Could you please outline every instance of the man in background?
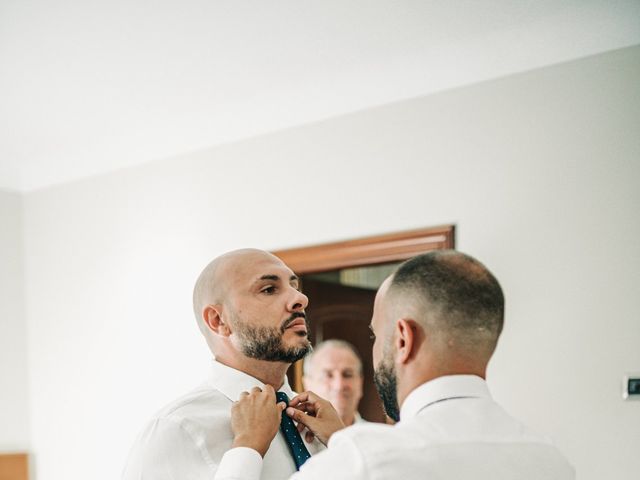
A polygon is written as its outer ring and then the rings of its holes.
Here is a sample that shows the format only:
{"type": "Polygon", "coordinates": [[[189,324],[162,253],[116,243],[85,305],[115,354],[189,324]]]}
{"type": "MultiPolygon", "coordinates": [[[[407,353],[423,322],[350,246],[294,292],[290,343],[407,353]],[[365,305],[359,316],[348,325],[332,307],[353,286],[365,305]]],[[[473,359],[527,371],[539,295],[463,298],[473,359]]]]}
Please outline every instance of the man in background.
{"type": "MultiPolygon", "coordinates": [[[[450,478],[460,480],[570,480],[576,477],[573,468],[549,440],[535,433],[505,412],[492,398],[485,381],[487,365],[495,349],[503,326],[504,302],[502,290],[497,280],[485,266],[471,257],[455,251],[435,251],[414,258],[404,263],[381,286],[376,296],[371,328],[374,335],[373,358],[376,386],[381,396],[387,415],[399,422],[393,426],[369,423],[340,430],[341,423],[330,403],[309,392],[304,392],[292,401],[285,414],[302,424],[328,446],[327,450],[310,459],[293,478],[297,480],[316,479],[391,479],[414,480],[430,478],[450,478]]],[[[241,441],[222,459],[219,479],[252,480],[263,461],[256,445],[268,444],[271,440],[269,422],[250,429],[243,421],[249,414],[270,419],[271,412],[279,410],[272,403],[274,392],[268,388],[245,395],[233,408],[232,424],[237,440],[252,432],[253,447],[241,441]],[[261,409],[255,407],[260,399],[265,399],[261,409]]]]}
{"type": "MultiPolygon", "coordinates": [[[[243,391],[268,387],[290,398],[294,395],[284,375],[290,364],[306,355],[311,348],[307,335],[305,312],[308,300],[299,290],[297,277],[280,259],[264,251],[245,249],[227,253],[213,260],[201,273],[194,287],[193,306],[198,326],[213,356],[208,377],[201,386],[171,403],[152,418],[137,440],[130,454],[123,476],[124,480],[209,480],[214,477],[223,454],[232,447],[234,441],[230,421],[232,403],[239,399],[243,391]]],[[[273,439],[259,452],[265,460],[258,478],[267,479],[286,478],[295,472],[300,461],[294,458],[290,443],[275,424],[272,434],[273,439]]],[[[323,447],[315,441],[299,447],[309,454],[323,447]]]]}
{"type": "Polygon", "coordinates": [[[315,347],[314,351],[305,357],[303,383],[305,389],[312,391],[325,399],[329,400],[338,413],[343,423],[347,426],[363,421],[358,412],[358,405],[363,392],[362,362],[354,346],[345,341],[332,339],[321,343],[315,347]]]}

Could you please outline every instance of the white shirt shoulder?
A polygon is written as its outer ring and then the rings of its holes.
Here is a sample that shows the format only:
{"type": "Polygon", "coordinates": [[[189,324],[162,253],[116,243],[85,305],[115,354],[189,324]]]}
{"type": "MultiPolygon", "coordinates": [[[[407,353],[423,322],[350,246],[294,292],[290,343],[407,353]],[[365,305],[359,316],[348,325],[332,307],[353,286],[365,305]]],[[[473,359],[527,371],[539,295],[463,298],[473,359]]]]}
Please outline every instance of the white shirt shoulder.
{"type": "Polygon", "coordinates": [[[230,400],[220,392],[203,385],[169,404],[161,410],[147,423],[138,437],[130,453],[123,476],[123,480],[136,480],[144,478],[170,479],[186,470],[198,475],[193,478],[206,478],[213,475],[224,452],[231,448],[233,437],[230,427],[230,400]]]}
{"type": "MultiPolygon", "coordinates": [[[[145,479],[160,480],[210,480],[214,478],[225,452],[231,449],[233,438],[231,427],[231,407],[242,391],[249,391],[253,386],[265,386],[254,377],[214,361],[211,366],[209,377],[202,385],[167,405],[148,422],[132,448],[123,475],[123,480],[141,480],[145,479]]],[[[261,480],[280,480],[288,477],[295,472],[295,465],[283,436],[279,432],[271,444],[258,475],[261,480]]],[[[316,440],[307,446],[311,454],[323,449],[322,445],[316,440]]],[[[285,379],[282,389],[291,398],[294,394],[285,379]]]]}

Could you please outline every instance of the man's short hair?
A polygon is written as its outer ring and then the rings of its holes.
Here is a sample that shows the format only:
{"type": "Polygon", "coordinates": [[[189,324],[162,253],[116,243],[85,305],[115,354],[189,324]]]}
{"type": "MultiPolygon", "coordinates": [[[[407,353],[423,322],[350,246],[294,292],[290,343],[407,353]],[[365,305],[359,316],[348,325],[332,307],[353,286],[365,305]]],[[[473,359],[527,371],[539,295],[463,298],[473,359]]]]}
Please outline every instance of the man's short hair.
{"type": "Polygon", "coordinates": [[[311,375],[313,360],[314,356],[319,352],[328,348],[337,348],[347,350],[354,354],[358,364],[358,372],[361,376],[363,370],[361,357],[353,345],[346,341],[339,339],[332,339],[321,342],[304,358],[303,369],[303,374],[307,376],[311,375]]]}
{"type": "Polygon", "coordinates": [[[467,348],[493,351],[503,327],[504,315],[504,298],[501,286],[489,270],[481,263],[469,255],[451,250],[439,250],[420,255],[405,262],[394,273],[389,290],[390,295],[401,295],[403,300],[414,303],[422,318],[415,319],[434,331],[450,334],[467,348]]]}

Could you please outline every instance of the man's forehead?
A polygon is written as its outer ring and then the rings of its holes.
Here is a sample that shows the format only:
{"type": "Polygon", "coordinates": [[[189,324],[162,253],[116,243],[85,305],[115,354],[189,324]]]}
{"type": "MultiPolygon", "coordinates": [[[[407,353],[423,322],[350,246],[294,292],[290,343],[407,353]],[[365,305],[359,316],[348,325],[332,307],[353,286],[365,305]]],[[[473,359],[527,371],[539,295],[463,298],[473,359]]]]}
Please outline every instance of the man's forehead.
{"type": "Polygon", "coordinates": [[[267,252],[259,251],[249,251],[237,255],[229,260],[225,266],[228,272],[232,275],[243,278],[241,280],[253,282],[262,279],[274,279],[288,280],[293,277],[297,279],[294,273],[277,257],[267,252]]]}
{"type": "Polygon", "coordinates": [[[264,260],[255,262],[246,268],[247,275],[251,281],[267,280],[275,281],[279,280],[284,281],[298,280],[298,277],[294,274],[292,270],[279,260],[271,261],[266,259],[264,260]]]}
{"type": "Polygon", "coordinates": [[[388,276],[382,283],[377,292],[376,296],[376,300],[383,300],[384,298],[387,294],[392,282],[393,276],[388,276]]]}
{"type": "Polygon", "coordinates": [[[388,299],[387,301],[388,293],[392,280],[392,276],[386,278],[379,288],[376,294],[374,301],[374,314],[372,320],[370,324],[370,328],[374,328],[374,323],[379,323],[383,316],[384,311],[388,305],[388,299]]]}
{"type": "Polygon", "coordinates": [[[335,347],[330,347],[323,349],[316,353],[316,358],[317,362],[321,368],[328,368],[333,365],[346,363],[356,365],[359,363],[355,354],[347,348],[335,347]]]}
{"type": "Polygon", "coordinates": [[[356,362],[350,362],[346,363],[338,362],[333,363],[334,362],[324,365],[320,368],[324,371],[332,371],[336,370],[345,371],[356,370],[357,366],[356,362]]]}
{"type": "Polygon", "coordinates": [[[269,274],[258,275],[253,279],[253,283],[262,282],[281,282],[298,283],[299,279],[295,274],[288,275],[285,273],[281,275],[276,273],[267,273],[269,274]]]}

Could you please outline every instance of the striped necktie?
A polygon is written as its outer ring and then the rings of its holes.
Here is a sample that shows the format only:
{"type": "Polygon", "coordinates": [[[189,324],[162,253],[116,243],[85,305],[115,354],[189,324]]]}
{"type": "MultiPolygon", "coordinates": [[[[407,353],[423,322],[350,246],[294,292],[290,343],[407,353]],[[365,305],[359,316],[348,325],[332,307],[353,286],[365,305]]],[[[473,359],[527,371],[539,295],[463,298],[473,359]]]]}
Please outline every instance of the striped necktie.
{"type": "MultiPolygon", "coordinates": [[[[294,461],[298,470],[306,460],[310,458],[310,454],[303,442],[294,422],[284,411],[282,413],[280,429],[286,441],[294,461]]],[[[285,402],[288,406],[289,402],[287,394],[283,392],[276,392],[276,402],[285,402]]]]}

